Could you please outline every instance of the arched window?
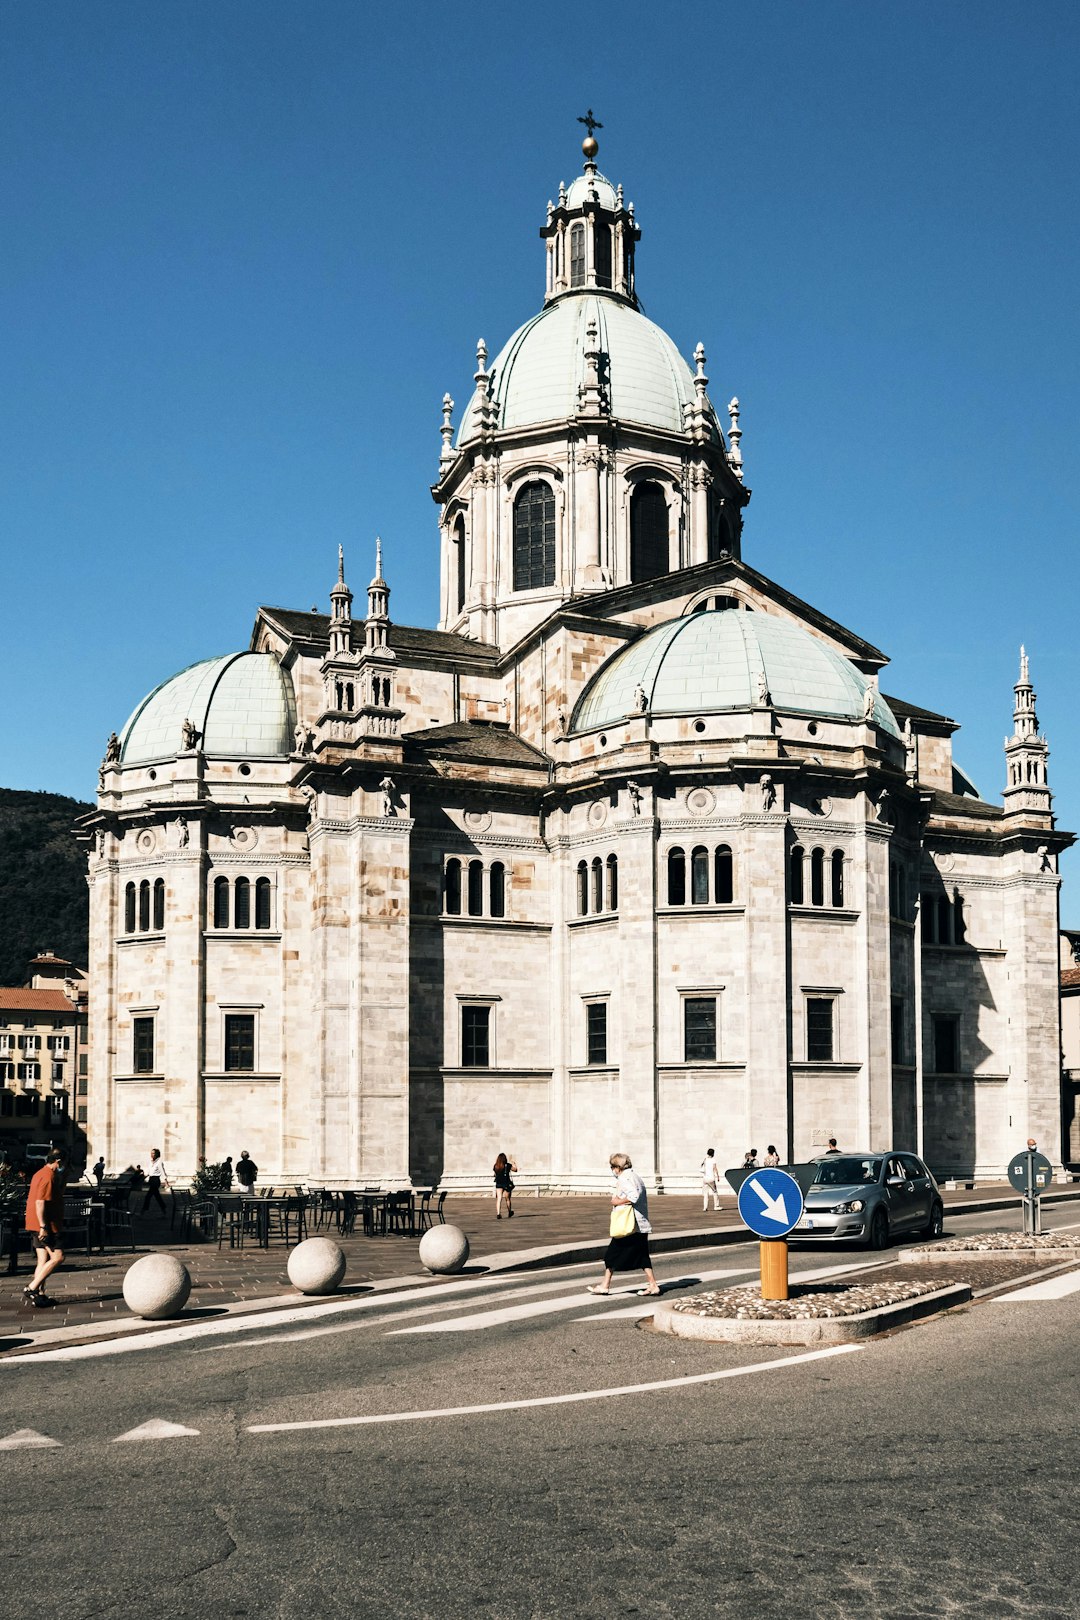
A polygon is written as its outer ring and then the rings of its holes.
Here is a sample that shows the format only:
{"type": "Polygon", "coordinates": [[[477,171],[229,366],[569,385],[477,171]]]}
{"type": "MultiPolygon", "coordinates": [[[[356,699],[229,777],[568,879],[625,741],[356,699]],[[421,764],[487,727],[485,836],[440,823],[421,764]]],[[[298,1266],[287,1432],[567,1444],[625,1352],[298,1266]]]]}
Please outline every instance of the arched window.
{"type": "Polygon", "coordinates": [[[685,854],[682,848],[674,847],[668,851],[668,904],[673,906],[686,904],[686,875],[685,854]]]}
{"type": "Polygon", "coordinates": [[[664,492],[658,482],[646,481],[636,485],[632,493],[630,505],[631,551],[631,581],[636,582],[646,581],[668,572],[670,563],[669,544],[669,514],[664,492]]]}
{"type": "Polygon", "coordinates": [[[586,256],[585,227],[583,222],[578,222],[572,225],[570,235],[570,287],[580,287],[585,285],[586,277],[586,256]]]}
{"type": "Polygon", "coordinates": [[[805,898],[804,871],[804,851],[801,846],[795,845],[790,852],[790,903],[794,905],[803,905],[805,898]]]}
{"type": "Polygon", "coordinates": [[[468,913],[472,916],[483,916],[483,863],[477,859],[469,862],[468,871],[468,913]]]}
{"type": "Polygon", "coordinates": [[[505,868],[502,862],[494,862],[491,867],[489,876],[490,888],[490,916],[500,918],[505,917],[505,868]]]}
{"type": "Polygon", "coordinates": [[[594,857],[592,864],[592,909],[595,914],[603,911],[603,864],[600,857],[594,857]]]}
{"type": "Polygon", "coordinates": [[[219,876],[214,880],[213,897],[213,927],[220,929],[227,928],[229,924],[229,886],[228,879],[223,876],[219,876]]]}
{"type": "Polygon", "coordinates": [[[125,887],[125,931],[130,934],[136,931],[136,885],[130,881],[125,887]]]}
{"type": "Polygon", "coordinates": [[[158,932],[164,930],[165,905],[165,885],[164,880],[159,878],[155,881],[153,891],[153,929],[158,932]]]}
{"type": "Polygon", "coordinates": [[[577,868],[577,904],[578,914],[583,916],[588,914],[588,900],[589,896],[588,883],[588,864],[584,861],[580,861],[577,868]]]}
{"type": "Polygon", "coordinates": [[[139,887],[139,931],[149,931],[150,925],[150,909],[151,901],[149,880],[143,880],[139,887]]]}
{"type": "Polygon", "coordinates": [[[246,877],[240,877],[236,879],[234,890],[234,927],[238,929],[248,929],[251,925],[250,882],[246,877]]]}
{"type": "Polygon", "coordinates": [[[456,587],[456,609],[459,613],[464,608],[466,592],[466,562],[464,517],[459,514],[454,526],[455,563],[456,587]]]}
{"type": "Polygon", "coordinates": [[[618,910],[618,864],[616,854],[610,854],[607,860],[607,908],[611,913],[618,910]]]}
{"type": "Polygon", "coordinates": [[[460,915],[462,906],[461,862],[453,857],[446,864],[444,875],[444,912],[450,915],[460,915]]]}
{"type": "Polygon", "coordinates": [[[810,864],[810,876],[811,904],[815,906],[822,906],[824,902],[824,851],[820,848],[816,848],[811,851],[810,864]]]}
{"type": "Polygon", "coordinates": [[[532,480],[524,485],[515,499],[513,511],[513,587],[515,591],[539,588],[553,585],[555,581],[555,502],[551,486],[540,480],[532,480]]]}
{"type": "Polygon", "coordinates": [[[691,900],[693,905],[707,905],[709,901],[709,854],[707,849],[699,846],[692,851],[691,860],[691,900]]]}
{"type": "Polygon", "coordinates": [[[271,884],[269,878],[261,877],[256,881],[255,892],[255,925],[257,929],[271,929],[271,884]]]}
{"type": "Polygon", "coordinates": [[[845,902],[844,893],[844,856],[842,850],[835,850],[831,858],[831,902],[834,907],[843,907],[845,902]]]}
{"type": "Polygon", "coordinates": [[[729,904],[733,902],[734,896],[732,851],[728,845],[719,845],[715,851],[715,872],[714,876],[715,890],[714,898],[717,904],[729,904]]]}
{"type": "Polygon", "coordinates": [[[612,258],[612,236],[610,227],[598,224],[594,229],[594,271],[596,286],[603,288],[611,288],[612,258]]]}

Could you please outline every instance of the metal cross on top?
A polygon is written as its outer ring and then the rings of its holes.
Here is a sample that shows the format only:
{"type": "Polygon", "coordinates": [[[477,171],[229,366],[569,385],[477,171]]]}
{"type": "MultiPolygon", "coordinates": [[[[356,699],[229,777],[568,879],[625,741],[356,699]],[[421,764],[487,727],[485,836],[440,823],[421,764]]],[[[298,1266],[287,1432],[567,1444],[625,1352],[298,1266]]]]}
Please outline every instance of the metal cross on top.
{"type": "Polygon", "coordinates": [[[585,125],[591,138],[596,130],[603,127],[602,123],[595,119],[590,107],[584,117],[578,117],[577,121],[585,125]]]}

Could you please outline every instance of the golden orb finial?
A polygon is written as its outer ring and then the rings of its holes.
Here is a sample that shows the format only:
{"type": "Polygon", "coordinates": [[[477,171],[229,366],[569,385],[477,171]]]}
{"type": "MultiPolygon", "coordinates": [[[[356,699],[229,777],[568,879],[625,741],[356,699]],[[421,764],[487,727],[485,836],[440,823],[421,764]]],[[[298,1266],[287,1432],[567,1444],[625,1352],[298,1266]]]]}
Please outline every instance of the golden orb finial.
{"type": "Polygon", "coordinates": [[[590,135],[585,138],[582,143],[582,151],[586,158],[591,161],[596,158],[598,151],[598,143],[594,137],[590,135]]]}

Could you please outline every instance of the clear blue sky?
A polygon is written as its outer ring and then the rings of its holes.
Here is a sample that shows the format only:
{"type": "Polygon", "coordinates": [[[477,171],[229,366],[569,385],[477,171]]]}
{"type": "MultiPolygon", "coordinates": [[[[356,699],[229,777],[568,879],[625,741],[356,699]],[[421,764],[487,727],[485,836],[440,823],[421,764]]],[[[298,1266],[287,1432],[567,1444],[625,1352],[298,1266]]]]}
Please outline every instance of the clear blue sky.
{"type": "MultiPolygon", "coordinates": [[[[638,278],[645,307],[687,352],[704,340],[715,402],[741,396],[749,506],[745,558],[883,648],[893,659],[884,687],[962,721],[956,754],[988,798],[999,798],[1019,643],[1028,645],[1061,823],[1080,830],[1080,731],[1075,722],[1080,383],[1077,299],[1080,11],[1074,0],[932,4],[858,0],[698,5],[371,5],[301,0],[6,0],[0,22],[3,373],[0,474],[4,784],[92,796],[105,738],[153,684],[193,660],[246,645],[256,605],[325,606],[341,541],[354,590],[363,591],[381,531],[395,618],[430,625],[437,612],[435,477],[442,392],[466,404],[480,334],[494,351],[542,300],[544,202],[580,167],[578,115],[591,105],[602,120],[600,166],[636,203],[643,229],[638,278]]],[[[1080,855],[1065,869],[1064,921],[1080,924],[1080,855]]]]}

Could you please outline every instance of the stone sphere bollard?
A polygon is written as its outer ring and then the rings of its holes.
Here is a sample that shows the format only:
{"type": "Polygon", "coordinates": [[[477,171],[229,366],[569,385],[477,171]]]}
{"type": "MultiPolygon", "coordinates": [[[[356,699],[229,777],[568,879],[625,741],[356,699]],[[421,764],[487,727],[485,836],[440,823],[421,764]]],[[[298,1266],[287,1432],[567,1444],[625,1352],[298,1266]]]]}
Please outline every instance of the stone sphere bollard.
{"type": "Polygon", "coordinates": [[[346,1257],[341,1248],[328,1237],[316,1236],[300,1242],[289,1254],[287,1265],[288,1276],[297,1290],[306,1295],[332,1294],[343,1280],[346,1269],[346,1257]]]}
{"type": "Polygon", "coordinates": [[[164,1319],[180,1314],[191,1292],[191,1278],[186,1266],[174,1256],[167,1253],[150,1253],[136,1261],[126,1272],[123,1283],[123,1294],[126,1304],[135,1315],[149,1319],[164,1319]]]}
{"type": "Polygon", "coordinates": [[[424,1267],[434,1273],[451,1273],[461,1271],[469,1256],[470,1248],[468,1239],[460,1228],[449,1224],[439,1224],[424,1233],[419,1245],[419,1259],[424,1267]]]}

